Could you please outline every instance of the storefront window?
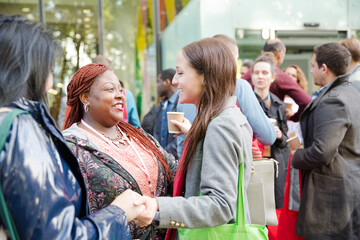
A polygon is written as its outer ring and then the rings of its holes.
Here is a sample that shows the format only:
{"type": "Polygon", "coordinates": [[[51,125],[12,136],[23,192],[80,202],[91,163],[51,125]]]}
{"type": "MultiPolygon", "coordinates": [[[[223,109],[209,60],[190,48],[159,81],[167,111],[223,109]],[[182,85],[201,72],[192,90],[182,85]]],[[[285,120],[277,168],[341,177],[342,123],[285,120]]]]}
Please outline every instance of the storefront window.
{"type": "MultiPolygon", "coordinates": [[[[39,0],[16,1],[10,0],[0,4],[0,14],[11,15],[22,15],[29,21],[43,21],[48,29],[53,32],[54,37],[59,40],[62,52],[54,67],[54,86],[48,91],[50,113],[62,129],[66,107],[66,88],[76,70],[88,63],[99,53],[98,20],[98,0],[44,0],[43,5],[39,7],[39,0]],[[43,19],[40,19],[39,9],[43,12],[43,19]]],[[[146,114],[153,104],[156,98],[156,53],[154,39],[154,18],[153,14],[154,0],[103,0],[104,7],[103,18],[105,27],[102,38],[104,42],[104,55],[111,60],[116,74],[126,87],[133,92],[140,115],[146,114]]],[[[160,29],[162,32],[190,0],[157,0],[159,5],[160,29]]]]}
{"type": "Polygon", "coordinates": [[[104,1],[104,19],[105,25],[104,38],[105,50],[104,55],[112,61],[114,70],[118,78],[124,85],[127,89],[131,90],[134,96],[139,95],[141,86],[140,87],[136,80],[136,58],[135,43],[138,19],[137,19],[140,2],[140,0],[118,0],[114,1],[104,1]]]}
{"type": "Polygon", "coordinates": [[[16,15],[20,15],[24,16],[25,19],[31,21],[39,21],[38,6],[38,0],[26,0],[22,1],[21,0],[17,1],[1,1],[0,4],[0,14],[3,14],[9,16],[16,15]]]}
{"type": "Polygon", "coordinates": [[[92,61],[90,60],[97,55],[98,42],[97,19],[97,0],[75,1],[51,0],[45,0],[44,7],[45,19],[47,28],[53,32],[55,38],[59,40],[62,50],[62,54],[54,69],[54,87],[48,91],[49,98],[50,112],[53,117],[58,123],[61,129],[64,121],[64,117],[66,106],[66,87],[76,70],[92,61]]]}

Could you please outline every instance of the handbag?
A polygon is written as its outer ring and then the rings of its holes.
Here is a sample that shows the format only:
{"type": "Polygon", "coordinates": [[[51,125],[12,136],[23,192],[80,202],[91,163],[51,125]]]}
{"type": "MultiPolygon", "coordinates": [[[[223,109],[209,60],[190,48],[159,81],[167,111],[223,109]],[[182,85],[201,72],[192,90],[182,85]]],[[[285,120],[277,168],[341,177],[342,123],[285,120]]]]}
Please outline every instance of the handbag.
{"type": "Polygon", "coordinates": [[[246,240],[263,240],[268,239],[268,232],[266,227],[262,225],[246,224],[245,225],[244,203],[244,187],[243,183],[244,175],[244,167],[243,161],[240,165],[239,173],[238,188],[237,204],[236,215],[236,222],[233,224],[227,224],[215,227],[209,228],[187,229],[178,229],[178,235],[180,240],[196,240],[200,239],[205,240],[239,240],[237,239],[246,240]]]}
{"type": "Polygon", "coordinates": [[[276,209],[279,223],[278,222],[278,226],[268,226],[269,234],[269,239],[272,240],[305,240],[305,238],[300,237],[295,234],[298,215],[298,211],[289,209],[290,184],[290,173],[291,159],[292,155],[290,153],[288,164],[286,181],[285,190],[284,203],[282,209],[276,209]]]}
{"type": "MultiPolygon", "coordinates": [[[[248,201],[251,220],[251,224],[267,225],[276,226],[278,223],[276,212],[275,201],[274,176],[274,163],[277,169],[278,162],[273,159],[263,158],[261,159],[253,159],[253,162],[250,180],[247,189],[247,195],[248,201]]],[[[276,174],[279,172],[276,170],[276,174]]]]}
{"type": "MultiPolygon", "coordinates": [[[[1,187],[1,176],[0,179],[0,217],[6,229],[9,236],[12,240],[16,240],[20,239],[20,238],[16,229],[16,227],[10,212],[6,204],[6,203],[1,187]]],[[[4,147],[9,132],[12,125],[13,120],[17,115],[22,114],[28,114],[28,112],[23,110],[17,109],[16,109],[7,113],[4,118],[0,126],[0,153],[4,147]]]]}

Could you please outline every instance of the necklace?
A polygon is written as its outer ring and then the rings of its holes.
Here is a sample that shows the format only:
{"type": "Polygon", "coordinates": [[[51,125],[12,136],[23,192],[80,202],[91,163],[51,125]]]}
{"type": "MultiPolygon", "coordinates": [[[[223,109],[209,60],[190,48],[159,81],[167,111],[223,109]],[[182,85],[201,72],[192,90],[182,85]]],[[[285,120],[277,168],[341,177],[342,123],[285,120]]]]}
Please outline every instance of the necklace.
{"type": "MultiPolygon", "coordinates": [[[[129,138],[124,134],[118,126],[117,127],[118,133],[122,136],[119,138],[121,138],[123,142],[127,141],[139,159],[141,164],[140,166],[135,160],[134,162],[146,176],[148,182],[148,186],[150,191],[152,195],[152,197],[155,197],[155,191],[153,190],[153,186],[151,182],[150,173],[145,164],[143,159],[140,155],[136,149],[133,145],[129,138]]],[[[111,145],[111,144],[118,148],[118,146],[108,137],[103,134],[101,134],[96,130],[93,128],[82,119],[81,118],[81,123],[86,127],[92,131],[96,134],[106,142],[111,145]]]]}
{"type": "Polygon", "coordinates": [[[118,146],[120,145],[118,144],[126,145],[125,139],[122,133],[120,132],[118,127],[116,127],[117,132],[117,136],[115,138],[111,138],[102,133],[101,134],[108,139],[113,143],[118,146]]]}

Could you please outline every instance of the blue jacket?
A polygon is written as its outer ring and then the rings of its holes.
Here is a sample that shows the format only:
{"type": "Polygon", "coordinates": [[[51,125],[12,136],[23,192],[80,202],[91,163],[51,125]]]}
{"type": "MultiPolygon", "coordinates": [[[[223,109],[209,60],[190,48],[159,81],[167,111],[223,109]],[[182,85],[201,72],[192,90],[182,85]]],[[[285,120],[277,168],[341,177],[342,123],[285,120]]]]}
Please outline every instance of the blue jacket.
{"type": "MultiPolygon", "coordinates": [[[[6,144],[0,155],[0,166],[1,188],[3,192],[9,209],[13,217],[18,232],[21,239],[131,239],[126,217],[124,212],[116,206],[110,206],[89,216],[86,189],[77,160],[67,146],[61,134],[46,109],[44,104],[21,99],[9,107],[27,110],[31,115],[21,114],[14,119],[6,144]]],[[[0,118],[0,124],[6,113],[2,111],[0,118]]]]}

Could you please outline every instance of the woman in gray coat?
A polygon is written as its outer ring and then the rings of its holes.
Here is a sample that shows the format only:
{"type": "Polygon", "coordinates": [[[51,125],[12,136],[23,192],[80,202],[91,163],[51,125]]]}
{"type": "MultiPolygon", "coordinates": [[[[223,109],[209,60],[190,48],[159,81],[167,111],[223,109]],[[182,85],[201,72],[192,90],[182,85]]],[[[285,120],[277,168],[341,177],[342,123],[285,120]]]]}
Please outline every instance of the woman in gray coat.
{"type": "MultiPolygon", "coordinates": [[[[201,228],[218,226],[235,221],[239,168],[240,163],[244,160],[245,166],[244,183],[246,187],[250,178],[252,131],[245,117],[236,105],[236,99],[234,95],[236,80],[236,64],[233,56],[229,49],[221,42],[216,39],[205,39],[186,45],[178,55],[176,66],[176,74],[172,83],[177,86],[180,91],[179,98],[180,103],[191,103],[197,107],[198,113],[191,127],[187,132],[189,121],[177,124],[186,135],[184,150],[176,176],[174,186],[174,197],[157,197],[156,199],[144,198],[136,204],[146,203],[147,209],[138,219],[139,224],[145,225],[152,221],[155,216],[159,228],[201,228]]],[[[177,231],[169,230],[166,239],[173,239],[177,231]]],[[[248,215],[248,209],[246,205],[244,214],[248,215]]]]}

